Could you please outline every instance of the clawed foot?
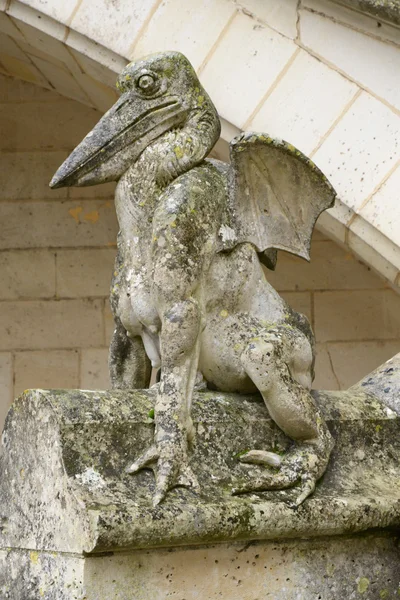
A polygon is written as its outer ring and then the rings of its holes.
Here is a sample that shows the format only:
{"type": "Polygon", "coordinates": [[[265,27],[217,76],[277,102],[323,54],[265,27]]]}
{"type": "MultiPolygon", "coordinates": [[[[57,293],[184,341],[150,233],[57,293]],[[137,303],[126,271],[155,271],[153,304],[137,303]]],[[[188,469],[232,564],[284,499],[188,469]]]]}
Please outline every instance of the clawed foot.
{"type": "Polygon", "coordinates": [[[232,494],[236,495],[248,492],[288,489],[298,485],[298,493],[291,505],[296,508],[303,503],[305,499],[314,492],[317,481],[325,472],[333,446],[333,440],[327,428],[318,440],[297,445],[283,457],[271,452],[267,452],[256,450],[250,451],[239,458],[240,462],[248,464],[269,465],[279,469],[279,472],[262,472],[251,480],[240,484],[232,490],[232,494]]]}
{"type": "Polygon", "coordinates": [[[180,448],[171,444],[166,443],[162,451],[158,449],[156,444],[152,445],[148,450],[131,465],[127,467],[126,472],[132,474],[137,472],[142,469],[147,468],[152,469],[154,473],[156,481],[156,489],[152,504],[156,506],[161,503],[172,488],[180,486],[189,488],[195,491],[199,491],[199,485],[196,477],[188,463],[186,453],[180,448]]]}

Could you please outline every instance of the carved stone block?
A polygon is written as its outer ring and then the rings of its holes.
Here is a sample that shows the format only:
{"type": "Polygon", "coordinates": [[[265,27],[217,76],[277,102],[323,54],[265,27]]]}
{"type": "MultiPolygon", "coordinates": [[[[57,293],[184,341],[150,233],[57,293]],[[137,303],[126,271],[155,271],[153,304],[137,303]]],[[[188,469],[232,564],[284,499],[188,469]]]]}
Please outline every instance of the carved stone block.
{"type": "Polygon", "coordinates": [[[38,389],[21,395],[9,412],[3,434],[0,467],[0,596],[6,598],[29,600],[102,600],[165,599],[175,591],[178,598],[270,598],[285,600],[323,598],[327,600],[351,597],[352,591],[363,590],[363,599],[392,598],[399,582],[398,551],[391,529],[400,525],[400,467],[397,459],[400,449],[400,420],[397,415],[400,375],[400,354],[347,392],[314,392],[315,398],[336,442],[329,466],[314,495],[298,508],[292,508],[290,491],[256,493],[232,496],[231,491],[238,481],[270,467],[242,464],[238,459],[248,448],[249,439],[253,447],[283,453],[291,442],[272,421],[260,397],[208,392],[195,393],[193,411],[196,439],[189,461],[201,484],[201,495],[184,488],[173,489],[162,504],[153,507],[154,477],[149,471],[120,476],[131,457],[140,454],[153,437],[153,406],[156,390],[95,392],[38,389]],[[370,528],[389,528],[387,532],[365,533],[370,528]]]}

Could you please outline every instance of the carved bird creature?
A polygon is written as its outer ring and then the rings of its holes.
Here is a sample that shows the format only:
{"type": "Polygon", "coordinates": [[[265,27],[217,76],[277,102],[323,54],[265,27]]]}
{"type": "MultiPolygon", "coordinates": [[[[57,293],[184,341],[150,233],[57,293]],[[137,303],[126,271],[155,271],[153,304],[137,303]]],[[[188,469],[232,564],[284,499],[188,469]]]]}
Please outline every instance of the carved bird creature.
{"type": "Polygon", "coordinates": [[[126,66],[117,80],[120,98],[77,147],[52,178],[51,187],[92,185],[117,180],[115,203],[120,228],[116,264],[111,289],[111,303],[116,325],[110,349],[111,382],[114,388],[143,388],[149,386],[151,367],[162,367],[155,407],[155,443],[127,469],[132,473],[149,466],[157,473],[154,503],[159,503],[174,485],[199,488],[188,460],[188,448],[192,439],[191,402],[194,385],[202,379],[211,389],[248,393],[260,390],[273,421],[295,442],[283,459],[272,452],[250,451],[240,459],[245,462],[278,466],[278,472],[262,467],[258,477],[236,488],[233,493],[270,489],[283,489],[299,484],[298,505],[314,490],[316,481],[325,471],[333,445],[332,438],[309,392],[313,376],[313,334],[306,318],[292,310],[267,281],[259,261],[274,269],[278,248],[308,259],[311,234],[318,215],[334,203],[334,191],[317,167],[293,146],[264,134],[241,134],[230,143],[231,165],[206,158],[220,136],[220,124],[215,107],[201,85],[189,61],[177,51],[153,55],[126,66]]]}

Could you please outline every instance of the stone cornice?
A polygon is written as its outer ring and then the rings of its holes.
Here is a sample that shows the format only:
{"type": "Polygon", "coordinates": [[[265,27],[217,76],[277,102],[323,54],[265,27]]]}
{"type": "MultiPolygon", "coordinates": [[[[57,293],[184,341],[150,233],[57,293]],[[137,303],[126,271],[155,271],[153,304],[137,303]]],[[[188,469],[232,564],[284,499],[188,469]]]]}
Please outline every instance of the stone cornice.
{"type": "Polygon", "coordinates": [[[367,13],[392,24],[400,26],[400,0],[337,0],[337,3],[346,6],[357,9],[362,12],[367,13]]]}

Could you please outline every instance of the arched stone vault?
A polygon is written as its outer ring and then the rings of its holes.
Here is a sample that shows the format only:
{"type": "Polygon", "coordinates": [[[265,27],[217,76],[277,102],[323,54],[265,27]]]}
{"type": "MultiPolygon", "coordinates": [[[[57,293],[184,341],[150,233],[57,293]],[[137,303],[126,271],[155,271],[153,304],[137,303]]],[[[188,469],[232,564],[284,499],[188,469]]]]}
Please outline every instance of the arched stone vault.
{"type": "Polygon", "coordinates": [[[226,159],[229,140],[242,129],[264,131],[287,140],[309,155],[328,176],[339,193],[337,205],[319,219],[318,228],[361,258],[395,287],[400,287],[400,204],[398,200],[400,185],[400,89],[397,82],[400,69],[400,20],[393,2],[375,2],[371,0],[344,0],[340,3],[329,0],[241,0],[134,0],[127,2],[120,0],[0,0],[0,71],[52,89],[104,112],[116,100],[115,75],[128,61],[155,51],[170,49],[180,50],[189,57],[218,108],[223,122],[222,135],[215,154],[226,159]]]}

